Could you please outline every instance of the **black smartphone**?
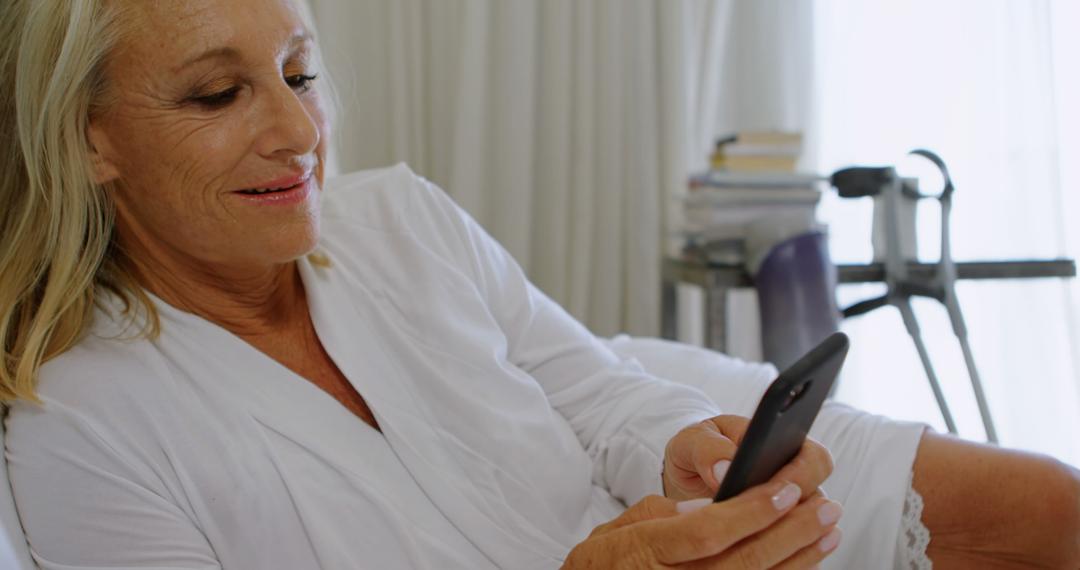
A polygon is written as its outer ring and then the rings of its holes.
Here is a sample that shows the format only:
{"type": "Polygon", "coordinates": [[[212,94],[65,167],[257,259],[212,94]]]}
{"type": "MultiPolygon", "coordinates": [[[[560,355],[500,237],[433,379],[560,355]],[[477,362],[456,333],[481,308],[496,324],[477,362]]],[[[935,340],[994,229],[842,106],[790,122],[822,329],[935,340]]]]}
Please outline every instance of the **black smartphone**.
{"type": "Polygon", "coordinates": [[[797,455],[841,368],[849,347],[848,337],[842,333],[834,333],[777,377],[766,391],[751,420],[714,500],[718,502],[735,496],[749,488],[766,482],[797,455]]]}

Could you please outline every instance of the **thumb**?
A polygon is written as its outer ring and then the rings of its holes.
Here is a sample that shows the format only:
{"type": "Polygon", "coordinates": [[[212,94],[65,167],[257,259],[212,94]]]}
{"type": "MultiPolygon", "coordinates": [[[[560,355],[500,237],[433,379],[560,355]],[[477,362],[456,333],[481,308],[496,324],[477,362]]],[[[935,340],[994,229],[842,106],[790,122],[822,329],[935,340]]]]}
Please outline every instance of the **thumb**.
{"type": "Polygon", "coordinates": [[[723,473],[716,471],[722,465],[729,465],[736,451],[736,444],[713,420],[707,420],[685,429],[670,441],[665,451],[665,483],[674,483],[675,489],[665,485],[666,495],[671,496],[684,495],[693,497],[714,494],[719,487],[723,473]]]}

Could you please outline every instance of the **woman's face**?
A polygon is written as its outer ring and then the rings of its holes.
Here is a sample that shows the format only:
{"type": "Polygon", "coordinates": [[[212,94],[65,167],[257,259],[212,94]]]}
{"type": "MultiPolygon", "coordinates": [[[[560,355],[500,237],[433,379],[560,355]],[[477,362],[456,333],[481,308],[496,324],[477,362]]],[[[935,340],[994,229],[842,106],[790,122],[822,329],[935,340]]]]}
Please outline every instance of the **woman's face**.
{"type": "Polygon", "coordinates": [[[90,120],[90,140],[95,149],[95,169],[100,182],[113,182],[121,241],[132,250],[170,256],[198,266],[241,270],[263,268],[293,260],[312,250],[317,242],[323,168],[329,129],[315,78],[314,42],[292,0],[113,0],[123,3],[122,36],[106,65],[107,95],[103,109],[90,120]]]}

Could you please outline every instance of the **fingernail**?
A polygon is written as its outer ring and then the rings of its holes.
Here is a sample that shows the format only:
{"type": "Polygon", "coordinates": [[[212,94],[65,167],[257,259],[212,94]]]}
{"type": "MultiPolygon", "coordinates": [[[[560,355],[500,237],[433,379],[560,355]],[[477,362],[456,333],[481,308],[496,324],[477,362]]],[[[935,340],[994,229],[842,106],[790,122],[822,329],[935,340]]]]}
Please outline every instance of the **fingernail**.
{"type": "Polygon", "coordinates": [[[713,473],[718,483],[722,483],[723,480],[732,462],[728,460],[721,460],[716,463],[713,467],[713,473]]]}
{"type": "Polygon", "coordinates": [[[840,541],[841,537],[841,531],[837,528],[835,528],[818,542],[818,548],[823,552],[829,552],[836,548],[840,541]]]}
{"type": "Polygon", "coordinates": [[[827,526],[835,523],[840,519],[843,512],[842,508],[838,503],[829,501],[818,508],[817,515],[822,526],[827,526]]]}
{"type": "Polygon", "coordinates": [[[688,513],[702,508],[712,503],[713,499],[705,497],[707,498],[702,498],[687,500],[676,503],[676,510],[680,513],[688,513]]]}
{"type": "Polygon", "coordinates": [[[795,504],[801,496],[801,490],[796,484],[788,484],[778,493],[772,497],[772,502],[775,508],[782,511],[787,509],[795,504]]]}

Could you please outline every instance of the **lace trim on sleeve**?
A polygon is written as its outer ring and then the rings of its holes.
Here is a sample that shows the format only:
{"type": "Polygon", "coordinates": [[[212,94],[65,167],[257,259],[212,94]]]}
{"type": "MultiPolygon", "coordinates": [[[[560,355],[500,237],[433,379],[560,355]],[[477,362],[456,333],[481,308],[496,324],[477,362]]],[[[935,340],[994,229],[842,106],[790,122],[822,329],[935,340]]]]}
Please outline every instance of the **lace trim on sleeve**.
{"type": "Polygon", "coordinates": [[[897,545],[897,570],[932,570],[932,563],[926,555],[926,551],[931,539],[929,529],[920,521],[924,504],[922,496],[912,487],[912,475],[909,475],[908,488],[905,498],[899,535],[897,545]]]}

